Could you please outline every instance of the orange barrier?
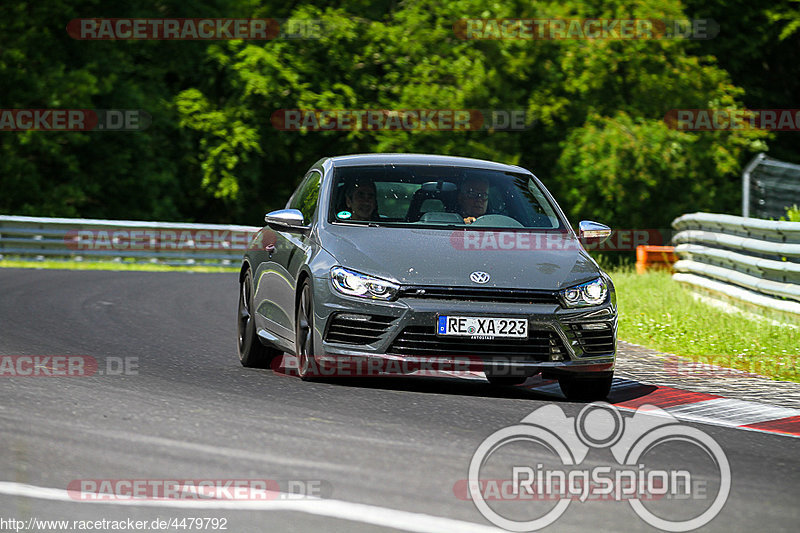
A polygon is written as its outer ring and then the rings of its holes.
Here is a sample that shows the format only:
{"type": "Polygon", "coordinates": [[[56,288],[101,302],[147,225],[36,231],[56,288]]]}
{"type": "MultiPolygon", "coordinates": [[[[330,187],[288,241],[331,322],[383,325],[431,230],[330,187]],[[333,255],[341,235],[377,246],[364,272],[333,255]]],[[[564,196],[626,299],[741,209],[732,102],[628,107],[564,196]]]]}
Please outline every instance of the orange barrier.
{"type": "Polygon", "coordinates": [[[675,246],[666,246],[638,245],[636,252],[637,257],[636,268],[637,274],[642,274],[649,269],[660,268],[672,269],[672,264],[678,260],[674,250],[675,246]]]}

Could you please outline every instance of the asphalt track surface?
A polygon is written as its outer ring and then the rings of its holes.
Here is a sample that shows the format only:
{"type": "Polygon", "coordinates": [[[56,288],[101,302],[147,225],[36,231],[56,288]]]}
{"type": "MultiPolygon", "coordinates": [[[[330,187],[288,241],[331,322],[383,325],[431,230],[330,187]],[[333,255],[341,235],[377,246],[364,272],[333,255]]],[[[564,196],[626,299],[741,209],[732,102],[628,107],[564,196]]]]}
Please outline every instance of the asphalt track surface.
{"type": "MultiPolygon", "coordinates": [[[[0,269],[0,355],[87,355],[101,363],[119,357],[136,362],[137,368],[127,375],[96,374],[90,377],[0,377],[0,519],[147,520],[186,517],[226,518],[227,531],[469,531],[491,526],[472,502],[455,496],[454,484],[465,479],[472,454],[487,436],[544,406],[556,406],[574,418],[585,405],[528,390],[493,387],[484,381],[428,378],[393,378],[308,382],[266,370],[242,369],[236,356],[235,319],[238,286],[236,274],[106,272],[0,269]],[[326,500],[295,503],[232,502],[231,507],[205,501],[190,509],[149,501],[104,504],[80,502],[64,496],[69,483],[80,479],[278,479],[282,491],[288,480],[321,482],[326,500]]],[[[731,466],[731,492],[723,509],[703,531],[797,531],[800,514],[800,439],[703,424],[684,423],[712,437],[723,449],[731,466]]],[[[575,501],[548,531],[655,531],[624,502],[575,501]]],[[[715,475],[706,456],[677,449],[663,458],[701,478],[715,475]]],[[[599,457],[591,464],[602,464],[610,458],[599,457]]],[[[515,458],[529,465],[532,457],[515,458]]]]}

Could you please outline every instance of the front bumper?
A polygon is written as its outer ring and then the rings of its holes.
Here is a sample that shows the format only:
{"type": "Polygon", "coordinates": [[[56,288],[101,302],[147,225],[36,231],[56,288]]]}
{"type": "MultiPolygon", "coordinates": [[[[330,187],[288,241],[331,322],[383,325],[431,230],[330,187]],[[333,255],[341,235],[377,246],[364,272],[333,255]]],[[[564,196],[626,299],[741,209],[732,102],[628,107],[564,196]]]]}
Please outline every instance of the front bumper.
{"type": "Polygon", "coordinates": [[[615,299],[612,294],[604,304],[592,308],[566,309],[558,304],[534,304],[463,301],[406,297],[390,302],[343,296],[333,291],[327,278],[317,278],[315,282],[315,358],[324,365],[342,358],[361,358],[403,361],[454,361],[462,367],[466,360],[472,369],[499,375],[509,374],[529,376],[542,372],[546,375],[608,373],[614,370],[616,351],[617,315],[615,299]],[[435,336],[438,315],[523,317],[528,320],[529,342],[464,338],[453,341],[435,336]]]}

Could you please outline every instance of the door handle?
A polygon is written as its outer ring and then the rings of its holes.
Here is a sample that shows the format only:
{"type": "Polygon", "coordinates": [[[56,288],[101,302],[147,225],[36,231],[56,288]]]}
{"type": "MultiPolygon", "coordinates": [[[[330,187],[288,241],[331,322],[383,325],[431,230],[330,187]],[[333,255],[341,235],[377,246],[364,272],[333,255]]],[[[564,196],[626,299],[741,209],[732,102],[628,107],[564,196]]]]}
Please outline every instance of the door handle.
{"type": "Polygon", "coordinates": [[[275,252],[275,245],[273,244],[267,244],[264,249],[267,251],[271,259],[272,254],[275,252]]]}

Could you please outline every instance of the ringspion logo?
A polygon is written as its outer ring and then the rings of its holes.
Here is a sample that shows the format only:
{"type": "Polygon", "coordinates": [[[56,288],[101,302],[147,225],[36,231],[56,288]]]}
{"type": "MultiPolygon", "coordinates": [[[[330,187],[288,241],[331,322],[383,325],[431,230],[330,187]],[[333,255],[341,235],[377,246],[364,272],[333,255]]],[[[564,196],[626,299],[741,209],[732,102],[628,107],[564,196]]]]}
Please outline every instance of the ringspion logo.
{"type": "Polygon", "coordinates": [[[612,405],[598,402],[587,405],[574,417],[568,417],[560,406],[553,404],[536,409],[516,424],[499,429],[485,438],[471,458],[467,479],[455,482],[453,489],[456,497],[472,500],[479,512],[493,524],[510,531],[536,531],[552,524],[565,513],[570,505],[599,500],[626,501],[640,518],[653,527],[674,532],[691,531],[707,524],[717,516],[726,503],[731,487],[730,465],[724,451],[714,439],[697,428],[680,424],[674,416],[654,406],[642,406],[628,418],[612,405]],[[706,461],[700,476],[680,461],[687,453],[706,461]],[[513,508],[514,502],[523,502],[525,506],[513,508]],[[597,458],[610,456],[610,464],[597,458]],[[506,506],[491,502],[510,502],[506,506]]]}

